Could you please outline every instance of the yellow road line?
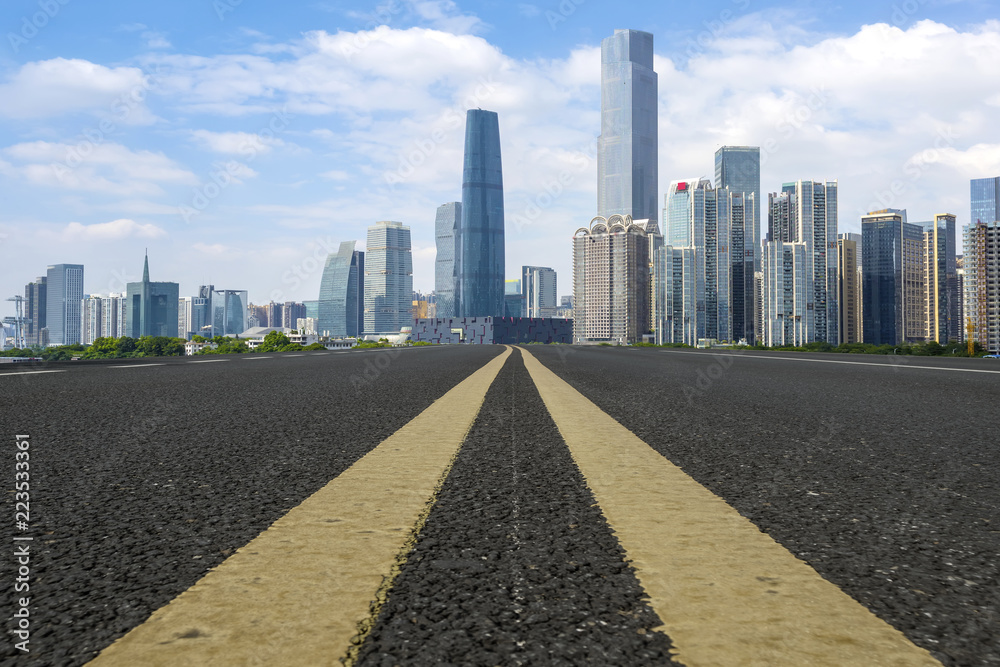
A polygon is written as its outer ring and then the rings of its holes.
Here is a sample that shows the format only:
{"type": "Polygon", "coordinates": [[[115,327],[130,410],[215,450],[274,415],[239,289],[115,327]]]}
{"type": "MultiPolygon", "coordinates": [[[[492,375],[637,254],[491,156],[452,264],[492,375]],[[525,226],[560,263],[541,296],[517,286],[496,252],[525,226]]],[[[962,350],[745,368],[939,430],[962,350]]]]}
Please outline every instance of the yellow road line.
{"type": "Polygon", "coordinates": [[[359,628],[370,624],[373,608],[403,556],[481,407],[486,394],[510,353],[510,348],[471,375],[327,485],[291,511],[182,594],[101,653],[91,665],[308,665],[335,664],[358,640],[359,628]]]}
{"type": "Polygon", "coordinates": [[[925,666],[940,665],[933,657],[825,579],[735,511],[545,367],[522,347],[523,358],[544,402],[602,510],[636,570],[639,579],[676,648],[678,660],[689,667],[761,665],[799,667],[804,665],[925,666]]]}

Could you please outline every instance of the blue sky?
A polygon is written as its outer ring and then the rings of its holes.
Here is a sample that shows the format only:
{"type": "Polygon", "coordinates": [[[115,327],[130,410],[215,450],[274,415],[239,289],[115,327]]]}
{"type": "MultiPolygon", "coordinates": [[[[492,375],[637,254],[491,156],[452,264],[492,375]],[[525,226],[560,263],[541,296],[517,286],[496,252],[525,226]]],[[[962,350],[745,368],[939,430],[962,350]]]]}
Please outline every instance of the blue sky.
{"type": "Polygon", "coordinates": [[[800,2],[608,3],[594,0],[524,3],[388,0],[378,3],[323,2],[279,8],[254,0],[207,0],[160,3],[47,1],[3,3],[0,24],[0,297],[14,295],[51,263],[84,263],[87,293],[117,292],[141,275],[143,249],[149,247],[152,279],[178,281],[183,295],[208,282],[225,289],[248,289],[252,301],[316,299],[324,255],[344,240],[364,241],[366,227],[378,220],[400,220],[413,229],[415,288],[433,290],[433,219],[437,205],[460,198],[464,110],[474,106],[500,113],[505,182],[508,275],[515,276],[521,264],[553,266],[559,273],[559,294],[570,293],[570,236],[590,219],[596,205],[595,139],[599,129],[600,40],[619,27],[653,32],[659,81],[660,198],[672,180],[712,175],[712,156],[719,145],[761,145],[763,191],[776,191],[784,181],[840,179],[840,229],[857,232],[863,211],[889,206],[908,209],[911,222],[948,210],[967,223],[969,178],[1000,175],[1000,23],[989,1],[800,2]]]}

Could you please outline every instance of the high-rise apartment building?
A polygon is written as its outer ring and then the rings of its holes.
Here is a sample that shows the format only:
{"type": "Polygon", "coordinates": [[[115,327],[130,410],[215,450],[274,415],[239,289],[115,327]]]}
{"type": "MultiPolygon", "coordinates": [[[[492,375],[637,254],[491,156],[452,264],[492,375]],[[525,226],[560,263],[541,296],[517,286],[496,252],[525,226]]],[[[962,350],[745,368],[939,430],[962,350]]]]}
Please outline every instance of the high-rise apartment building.
{"type": "Polygon", "coordinates": [[[320,335],[338,338],[359,336],[364,329],[365,301],[365,253],[355,250],[356,241],[341,242],[338,253],[328,255],[320,285],[317,326],[320,335]]]}
{"type": "Polygon", "coordinates": [[[294,329],[298,319],[308,317],[308,311],[305,303],[292,301],[288,301],[281,304],[281,320],[283,328],[294,329]]]}
{"type": "Polygon", "coordinates": [[[456,317],[500,316],[504,311],[505,245],[503,187],[499,124],[496,112],[474,109],[467,112],[460,227],[457,242],[458,253],[456,260],[457,292],[455,302],[456,317]]]}
{"type": "Polygon", "coordinates": [[[956,216],[952,214],[938,214],[932,223],[925,226],[923,243],[924,257],[925,299],[924,310],[926,319],[924,336],[926,340],[943,344],[960,339],[962,325],[961,318],[960,295],[957,270],[956,216]]]}
{"type": "Polygon", "coordinates": [[[653,69],[653,34],[632,30],[615,30],[614,35],[602,40],[601,133],[598,143],[598,216],[608,219],[614,215],[627,215],[636,220],[657,218],[658,180],[658,153],[657,76],[653,69]]]}
{"type": "Polygon", "coordinates": [[[35,282],[25,285],[24,304],[25,330],[24,332],[25,341],[28,346],[47,346],[46,312],[47,294],[47,276],[36,277],[35,282]],[[46,329],[46,340],[43,341],[42,329],[46,329]]]}
{"type": "Polygon", "coordinates": [[[557,306],[557,274],[553,269],[546,267],[522,266],[522,277],[520,281],[520,291],[524,301],[524,316],[533,318],[546,317],[554,317],[557,306]]]}
{"type": "Polygon", "coordinates": [[[83,265],[69,264],[60,264],[47,267],[46,286],[46,326],[50,345],[66,345],[80,343],[81,306],[83,298],[84,269],[83,265]]]}
{"type": "Polygon", "coordinates": [[[127,302],[126,295],[112,293],[108,295],[85,295],[81,305],[81,343],[89,345],[99,338],[118,338],[125,335],[126,307],[127,302]]]}
{"type": "Polygon", "coordinates": [[[170,282],[151,282],[147,255],[144,259],[143,277],[141,282],[127,284],[126,296],[127,302],[125,335],[134,338],[145,336],[155,336],[178,337],[179,284],[170,282]]]}
{"type": "MultiPolygon", "coordinates": [[[[412,264],[410,228],[399,222],[381,221],[368,228],[366,255],[364,259],[364,333],[398,333],[403,326],[412,326],[412,264]]],[[[500,305],[502,314],[502,277],[501,273],[500,292],[500,305]]]]}
{"type": "Polygon", "coordinates": [[[649,261],[649,234],[660,234],[655,220],[634,220],[629,216],[613,215],[609,220],[599,216],[593,219],[588,227],[578,229],[573,238],[574,284],[574,340],[580,342],[592,341],[624,344],[640,341],[651,329],[651,317],[649,261]]]}
{"type": "Polygon", "coordinates": [[[992,353],[1000,353],[1000,221],[986,222],[975,221],[964,229],[963,265],[965,270],[965,304],[966,316],[972,326],[972,334],[974,341],[992,353]]]}
{"type": "Polygon", "coordinates": [[[762,323],[761,330],[762,342],[768,346],[802,346],[815,341],[814,333],[811,328],[813,322],[808,300],[813,280],[811,273],[810,252],[809,244],[802,242],[784,242],[772,240],[764,245],[764,252],[762,272],[762,323]]]}
{"type": "MultiPolygon", "coordinates": [[[[805,271],[810,280],[795,283],[797,289],[805,289],[805,294],[796,297],[795,302],[805,301],[805,311],[797,316],[801,318],[801,331],[806,343],[825,342],[835,345],[839,344],[840,312],[838,298],[838,181],[818,182],[801,180],[783,184],[782,192],[769,194],[769,220],[768,243],[806,243],[805,271]]],[[[789,255],[787,250],[770,252],[765,245],[764,253],[776,260],[789,255]]],[[[765,297],[770,299],[772,293],[766,292],[765,297]]],[[[764,271],[766,280],[768,271],[764,271]]]]}
{"type": "Polygon", "coordinates": [[[924,236],[922,226],[906,222],[906,210],[887,209],[870,213],[862,218],[862,309],[864,342],[879,345],[924,340],[926,327],[924,261],[924,236]]]}
{"type": "Polygon", "coordinates": [[[838,239],[838,300],[840,308],[840,343],[854,344],[862,342],[862,304],[861,275],[859,269],[861,265],[860,259],[861,235],[854,233],[842,233],[838,239]]]}
{"type": "Polygon", "coordinates": [[[457,279],[456,274],[456,256],[458,247],[462,213],[462,202],[449,202],[438,207],[435,222],[436,251],[435,274],[436,317],[455,317],[455,300],[457,279]]]}

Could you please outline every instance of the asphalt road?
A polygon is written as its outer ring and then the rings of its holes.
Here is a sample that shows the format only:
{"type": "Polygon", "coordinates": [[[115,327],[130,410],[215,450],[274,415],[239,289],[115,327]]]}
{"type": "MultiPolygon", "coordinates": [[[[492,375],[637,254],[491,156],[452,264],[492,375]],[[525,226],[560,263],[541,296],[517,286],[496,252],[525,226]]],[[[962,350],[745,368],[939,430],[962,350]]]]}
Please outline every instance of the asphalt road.
{"type": "MultiPolygon", "coordinates": [[[[80,665],[198,580],[201,576],[333,478],[503,349],[486,346],[474,348],[423,348],[292,355],[236,355],[198,359],[152,359],[96,364],[66,363],[28,369],[0,367],[0,389],[0,455],[6,510],[4,553],[12,553],[15,434],[30,434],[31,514],[31,552],[31,653],[21,656],[7,637],[0,649],[0,663],[34,665],[80,665]]],[[[10,629],[15,596],[6,586],[0,601],[6,630],[10,629]]],[[[16,563],[10,555],[0,558],[0,581],[11,582],[16,563]]]]}
{"type": "MultiPolygon", "coordinates": [[[[79,665],[137,625],[499,353],[497,345],[207,359],[177,359],[0,369],[0,455],[3,459],[7,546],[14,535],[31,536],[31,654],[19,655],[10,637],[0,650],[1,664],[79,665]],[[28,532],[13,531],[14,434],[31,434],[31,524],[28,532]]],[[[1000,665],[1000,427],[1000,372],[1000,361],[749,353],[744,354],[530,345],[527,349],[559,376],[836,585],[947,665],[1000,665]]],[[[654,630],[659,623],[515,353],[497,379],[361,652],[361,664],[666,664],[670,637],[654,630]]],[[[0,595],[7,630],[12,627],[14,593],[0,595]]],[[[16,564],[10,554],[0,558],[2,581],[10,582],[16,564]]]]}
{"type": "Polygon", "coordinates": [[[1000,372],[997,360],[869,357],[865,355],[766,353],[733,354],[636,348],[529,347],[542,363],[808,564],[947,665],[1000,665],[1000,372]]]}

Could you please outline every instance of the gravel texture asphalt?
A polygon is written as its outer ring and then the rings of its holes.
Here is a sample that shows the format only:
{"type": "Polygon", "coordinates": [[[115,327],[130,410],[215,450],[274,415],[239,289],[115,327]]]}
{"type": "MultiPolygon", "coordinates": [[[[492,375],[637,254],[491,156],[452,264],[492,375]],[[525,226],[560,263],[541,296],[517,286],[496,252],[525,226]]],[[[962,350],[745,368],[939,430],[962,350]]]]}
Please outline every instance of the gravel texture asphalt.
{"type": "Polygon", "coordinates": [[[0,580],[10,583],[14,570],[13,547],[15,434],[30,434],[31,529],[17,534],[31,536],[31,653],[16,652],[10,634],[15,595],[9,591],[0,596],[7,640],[0,649],[0,664],[79,666],[198,580],[201,576],[333,478],[503,349],[495,346],[269,355],[273,358],[209,357],[223,361],[201,364],[189,359],[151,359],[99,364],[65,363],[30,369],[0,367],[0,390],[0,457],[7,517],[5,557],[0,558],[0,580]],[[58,370],[62,373],[25,374],[24,370],[58,370]]]}
{"type": "Polygon", "coordinates": [[[815,569],[947,665],[1000,665],[1000,438],[1000,374],[921,369],[917,366],[971,370],[1000,370],[995,360],[866,357],[862,355],[729,354],[636,348],[529,347],[539,360],[605,411],[815,569]]]}
{"type": "Polygon", "coordinates": [[[516,349],[493,385],[428,518],[360,654],[360,667],[404,665],[670,665],[668,637],[651,629],[661,622],[645,602],[643,591],[540,398],[516,349]]]}

